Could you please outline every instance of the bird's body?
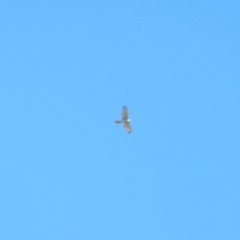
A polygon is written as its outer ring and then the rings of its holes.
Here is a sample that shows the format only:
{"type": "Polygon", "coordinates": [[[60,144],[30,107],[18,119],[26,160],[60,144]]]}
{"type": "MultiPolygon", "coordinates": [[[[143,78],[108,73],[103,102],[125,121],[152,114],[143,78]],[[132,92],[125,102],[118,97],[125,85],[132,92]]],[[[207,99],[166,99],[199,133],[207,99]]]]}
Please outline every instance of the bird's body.
{"type": "Polygon", "coordinates": [[[116,120],[115,122],[116,124],[123,123],[123,125],[125,129],[128,133],[131,133],[132,131],[130,124],[130,120],[131,121],[128,117],[128,111],[126,107],[124,106],[122,110],[122,120],[116,120]]]}

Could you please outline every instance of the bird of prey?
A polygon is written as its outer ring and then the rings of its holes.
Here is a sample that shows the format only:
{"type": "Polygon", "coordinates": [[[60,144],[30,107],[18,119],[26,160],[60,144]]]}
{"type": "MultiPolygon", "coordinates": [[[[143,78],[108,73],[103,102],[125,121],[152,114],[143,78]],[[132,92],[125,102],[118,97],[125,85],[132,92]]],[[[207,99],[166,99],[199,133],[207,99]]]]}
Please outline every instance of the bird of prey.
{"type": "Polygon", "coordinates": [[[123,125],[125,129],[128,133],[131,133],[132,129],[131,131],[130,121],[131,121],[128,117],[128,111],[126,107],[124,106],[123,105],[122,114],[122,120],[120,121],[121,120],[116,120],[115,122],[116,124],[121,123],[123,123],[123,125]]]}

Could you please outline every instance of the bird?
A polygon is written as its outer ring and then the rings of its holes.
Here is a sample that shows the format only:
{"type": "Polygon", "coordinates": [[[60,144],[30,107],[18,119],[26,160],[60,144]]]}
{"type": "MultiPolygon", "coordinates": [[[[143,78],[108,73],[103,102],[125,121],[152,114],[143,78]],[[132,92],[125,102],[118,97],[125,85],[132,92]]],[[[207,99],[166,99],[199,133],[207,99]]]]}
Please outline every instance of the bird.
{"type": "Polygon", "coordinates": [[[131,119],[128,118],[128,111],[127,107],[123,106],[122,111],[122,115],[121,113],[122,119],[123,120],[116,120],[115,122],[116,124],[123,123],[123,125],[125,129],[128,133],[131,133],[132,131],[130,124],[131,119]]]}

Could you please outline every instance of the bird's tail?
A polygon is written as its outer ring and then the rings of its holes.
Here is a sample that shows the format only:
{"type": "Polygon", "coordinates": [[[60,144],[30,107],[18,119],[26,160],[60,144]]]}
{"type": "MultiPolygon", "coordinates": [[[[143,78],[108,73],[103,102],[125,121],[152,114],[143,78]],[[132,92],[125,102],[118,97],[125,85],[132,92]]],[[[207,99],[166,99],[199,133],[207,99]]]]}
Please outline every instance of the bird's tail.
{"type": "Polygon", "coordinates": [[[121,121],[116,120],[115,123],[118,124],[123,122],[121,121]]]}

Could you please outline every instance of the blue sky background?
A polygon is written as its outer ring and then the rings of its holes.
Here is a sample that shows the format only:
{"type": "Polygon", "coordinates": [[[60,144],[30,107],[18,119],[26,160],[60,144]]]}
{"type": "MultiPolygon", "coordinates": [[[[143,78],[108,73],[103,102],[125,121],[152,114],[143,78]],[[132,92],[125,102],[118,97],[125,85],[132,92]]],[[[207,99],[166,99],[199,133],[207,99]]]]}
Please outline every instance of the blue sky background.
{"type": "Polygon", "coordinates": [[[0,239],[9,240],[21,239],[28,240],[93,239],[184,240],[188,239],[201,240],[240,240],[240,96],[240,1],[176,1],[112,1],[108,0],[94,1],[20,1],[2,0],[0,4],[0,107],[1,111],[0,132],[0,239]],[[132,134],[127,134],[122,126],[112,123],[120,117],[123,104],[128,107],[133,129],[132,134]]]}

